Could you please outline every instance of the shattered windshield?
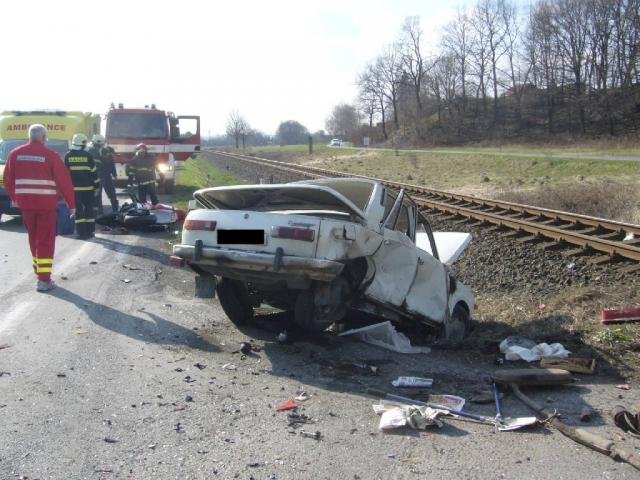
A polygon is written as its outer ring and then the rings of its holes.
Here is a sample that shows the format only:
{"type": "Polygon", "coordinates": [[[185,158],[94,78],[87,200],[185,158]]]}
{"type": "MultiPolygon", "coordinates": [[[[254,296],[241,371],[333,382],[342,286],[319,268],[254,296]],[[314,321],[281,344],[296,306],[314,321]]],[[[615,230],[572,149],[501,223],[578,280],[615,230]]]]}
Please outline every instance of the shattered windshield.
{"type": "Polygon", "coordinates": [[[110,113],[107,120],[106,133],[107,137],[116,138],[155,139],[167,137],[167,128],[164,115],[155,114],[133,113],[110,113]]]}

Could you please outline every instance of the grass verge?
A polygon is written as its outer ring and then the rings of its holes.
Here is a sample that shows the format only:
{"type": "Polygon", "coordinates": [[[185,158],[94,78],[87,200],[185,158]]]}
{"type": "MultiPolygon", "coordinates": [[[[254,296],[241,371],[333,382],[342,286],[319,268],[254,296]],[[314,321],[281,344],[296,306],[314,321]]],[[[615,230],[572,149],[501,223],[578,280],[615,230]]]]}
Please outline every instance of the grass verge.
{"type": "Polygon", "coordinates": [[[178,208],[187,209],[188,201],[193,199],[193,192],[201,188],[225,185],[233,185],[242,183],[242,181],[233,176],[221,171],[200,155],[194,159],[187,160],[182,167],[177,170],[177,175],[175,188],[173,196],[173,205],[178,208]]]}

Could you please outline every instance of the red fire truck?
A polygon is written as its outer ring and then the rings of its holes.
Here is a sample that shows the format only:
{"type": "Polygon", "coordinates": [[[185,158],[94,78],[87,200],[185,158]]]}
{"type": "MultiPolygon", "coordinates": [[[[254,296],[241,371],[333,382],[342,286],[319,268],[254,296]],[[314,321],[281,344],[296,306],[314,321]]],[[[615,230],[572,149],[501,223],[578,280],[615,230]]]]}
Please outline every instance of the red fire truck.
{"type": "Polygon", "coordinates": [[[118,104],[117,109],[113,103],[107,114],[106,131],[106,143],[114,149],[114,160],[117,176],[116,185],[121,187],[127,184],[128,179],[126,166],[131,160],[135,152],[135,146],[140,143],[145,143],[148,147],[148,151],[156,157],[158,187],[162,192],[172,193],[175,183],[176,162],[183,162],[200,150],[200,116],[177,116],[168,111],[157,109],[154,103],[143,108],[124,108],[123,104],[118,104]]]}

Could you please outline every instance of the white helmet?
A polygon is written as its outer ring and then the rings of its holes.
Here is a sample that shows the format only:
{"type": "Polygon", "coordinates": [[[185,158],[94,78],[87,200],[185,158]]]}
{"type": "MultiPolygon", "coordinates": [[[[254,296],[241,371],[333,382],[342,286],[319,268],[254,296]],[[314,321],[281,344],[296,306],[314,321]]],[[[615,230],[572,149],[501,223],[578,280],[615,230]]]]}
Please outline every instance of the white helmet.
{"type": "Polygon", "coordinates": [[[99,134],[94,134],[92,138],[92,143],[102,145],[105,143],[105,138],[103,135],[99,134]]]}
{"type": "Polygon", "coordinates": [[[78,133],[73,135],[72,140],[72,145],[83,147],[81,146],[86,146],[88,140],[87,136],[81,133],[78,133]]]}

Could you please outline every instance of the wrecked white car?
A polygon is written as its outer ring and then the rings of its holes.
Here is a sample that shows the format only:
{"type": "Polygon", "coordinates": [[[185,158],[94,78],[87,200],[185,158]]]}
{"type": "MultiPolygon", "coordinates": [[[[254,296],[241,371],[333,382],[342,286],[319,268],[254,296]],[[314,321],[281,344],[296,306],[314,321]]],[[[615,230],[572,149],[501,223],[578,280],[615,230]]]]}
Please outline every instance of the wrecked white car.
{"type": "Polygon", "coordinates": [[[363,179],[322,179],[283,184],[230,186],[201,189],[194,193],[195,198],[204,208],[191,211],[185,220],[181,244],[173,246],[173,255],[182,258],[197,273],[196,286],[201,296],[212,296],[215,287],[222,307],[233,323],[241,325],[251,321],[254,308],[266,304],[292,313],[296,323],[304,329],[320,331],[342,320],[352,308],[399,322],[419,322],[436,330],[443,339],[461,339],[468,331],[475,300],[469,289],[451,275],[446,265],[454,261],[470,241],[470,234],[432,232],[428,222],[408,196],[376,182],[363,179]]]}

